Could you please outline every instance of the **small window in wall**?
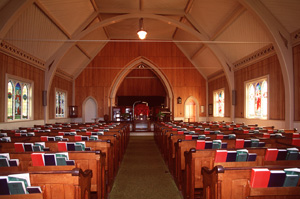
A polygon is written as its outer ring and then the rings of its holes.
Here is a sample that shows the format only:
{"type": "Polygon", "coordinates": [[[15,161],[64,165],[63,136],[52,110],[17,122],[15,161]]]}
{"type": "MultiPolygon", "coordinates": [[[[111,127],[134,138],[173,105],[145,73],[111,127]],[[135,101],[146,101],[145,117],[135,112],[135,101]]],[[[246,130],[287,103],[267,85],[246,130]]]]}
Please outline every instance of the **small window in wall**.
{"type": "Polygon", "coordinates": [[[67,95],[66,97],[66,92],[60,90],[56,90],[56,100],[55,98],[56,102],[56,111],[55,109],[56,116],[54,117],[59,118],[65,118],[66,116],[66,101],[67,95]]]}
{"type": "Polygon", "coordinates": [[[16,79],[8,77],[7,79],[6,106],[6,121],[25,120],[31,119],[31,115],[32,99],[32,88],[33,83],[28,80],[28,82],[25,80],[19,80],[16,76],[16,79]]]}
{"type": "Polygon", "coordinates": [[[214,117],[224,117],[224,98],[225,100],[224,96],[225,94],[224,89],[220,89],[218,90],[217,90],[213,92],[214,104],[214,117]]]}
{"type": "Polygon", "coordinates": [[[246,95],[246,118],[267,119],[268,115],[268,81],[267,77],[248,82],[245,84],[246,88],[245,87],[246,95]]]}

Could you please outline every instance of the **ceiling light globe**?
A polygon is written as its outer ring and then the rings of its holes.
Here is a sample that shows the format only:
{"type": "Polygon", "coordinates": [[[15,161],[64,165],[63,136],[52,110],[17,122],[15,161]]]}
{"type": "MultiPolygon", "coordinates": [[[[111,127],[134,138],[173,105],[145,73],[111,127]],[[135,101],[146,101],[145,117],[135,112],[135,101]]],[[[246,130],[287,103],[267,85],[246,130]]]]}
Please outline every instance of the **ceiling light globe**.
{"type": "Polygon", "coordinates": [[[141,30],[137,32],[138,35],[141,40],[145,39],[147,34],[147,32],[143,30],[141,30]]]}

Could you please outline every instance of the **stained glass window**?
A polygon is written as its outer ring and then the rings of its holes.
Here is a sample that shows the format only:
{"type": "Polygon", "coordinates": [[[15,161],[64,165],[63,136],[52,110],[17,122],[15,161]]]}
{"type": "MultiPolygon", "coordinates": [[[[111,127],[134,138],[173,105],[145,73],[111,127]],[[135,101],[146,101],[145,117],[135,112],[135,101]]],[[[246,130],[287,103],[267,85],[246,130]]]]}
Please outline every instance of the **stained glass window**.
{"type": "Polygon", "coordinates": [[[8,81],[8,85],[7,92],[8,90],[7,97],[7,119],[9,120],[13,120],[13,100],[14,88],[13,84],[11,80],[8,81]]]}
{"type": "Polygon", "coordinates": [[[21,92],[21,88],[20,83],[17,83],[15,87],[15,119],[21,119],[21,97],[22,93],[21,92]]]}
{"type": "Polygon", "coordinates": [[[214,117],[224,117],[224,89],[221,89],[213,92],[215,93],[213,94],[214,98],[214,117]]]}
{"type": "Polygon", "coordinates": [[[268,101],[267,96],[268,98],[267,92],[268,94],[267,79],[268,78],[264,78],[257,81],[254,81],[246,84],[246,117],[249,118],[267,119],[268,101]]]}
{"type": "Polygon", "coordinates": [[[65,106],[66,93],[61,91],[56,91],[56,117],[62,118],[65,117],[65,110],[66,104],[65,106]]]}
{"type": "Polygon", "coordinates": [[[29,83],[16,80],[12,79],[8,79],[7,88],[7,119],[8,121],[15,120],[22,120],[29,119],[30,117],[30,100],[31,84],[29,83]]]}
{"type": "Polygon", "coordinates": [[[29,112],[28,107],[28,88],[26,84],[23,87],[22,98],[23,102],[22,103],[22,111],[23,109],[22,113],[23,119],[28,119],[28,110],[29,112]]]}

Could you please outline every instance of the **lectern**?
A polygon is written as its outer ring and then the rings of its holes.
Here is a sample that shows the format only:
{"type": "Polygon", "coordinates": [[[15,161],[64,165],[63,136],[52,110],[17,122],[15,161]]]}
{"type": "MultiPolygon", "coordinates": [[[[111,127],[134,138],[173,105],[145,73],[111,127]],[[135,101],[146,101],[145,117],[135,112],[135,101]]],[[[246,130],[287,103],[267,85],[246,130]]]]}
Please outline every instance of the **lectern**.
{"type": "Polygon", "coordinates": [[[150,126],[149,109],[148,104],[149,103],[145,102],[138,101],[133,104],[134,115],[133,126],[133,130],[136,131],[150,131],[150,126]]]}

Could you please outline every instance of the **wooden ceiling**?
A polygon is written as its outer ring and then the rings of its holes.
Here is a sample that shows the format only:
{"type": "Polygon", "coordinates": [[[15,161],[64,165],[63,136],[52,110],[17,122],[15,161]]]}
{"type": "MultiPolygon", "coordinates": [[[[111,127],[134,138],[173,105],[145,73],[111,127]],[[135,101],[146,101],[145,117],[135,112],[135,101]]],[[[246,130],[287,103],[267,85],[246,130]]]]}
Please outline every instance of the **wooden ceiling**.
{"type": "MultiPolygon", "coordinates": [[[[151,42],[174,42],[204,77],[208,78],[223,71],[225,66],[219,59],[225,60],[228,66],[233,67],[236,63],[261,50],[272,46],[274,41],[270,32],[270,28],[264,24],[264,20],[253,10],[248,7],[247,3],[251,0],[145,0],[1,0],[0,5],[0,38],[1,42],[37,61],[33,63],[46,70],[53,66],[56,71],[71,79],[75,79],[104,46],[108,42],[126,41],[135,42],[140,42],[136,34],[139,28],[139,19],[144,18],[144,28],[148,33],[146,41],[151,42]]],[[[300,29],[300,0],[253,0],[269,12],[275,22],[281,24],[286,31],[291,35],[300,29]]],[[[7,48],[0,49],[9,53],[16,53],[7,48]]],[[[18,53],[19,58],[26,59],[18,53]]]]}

